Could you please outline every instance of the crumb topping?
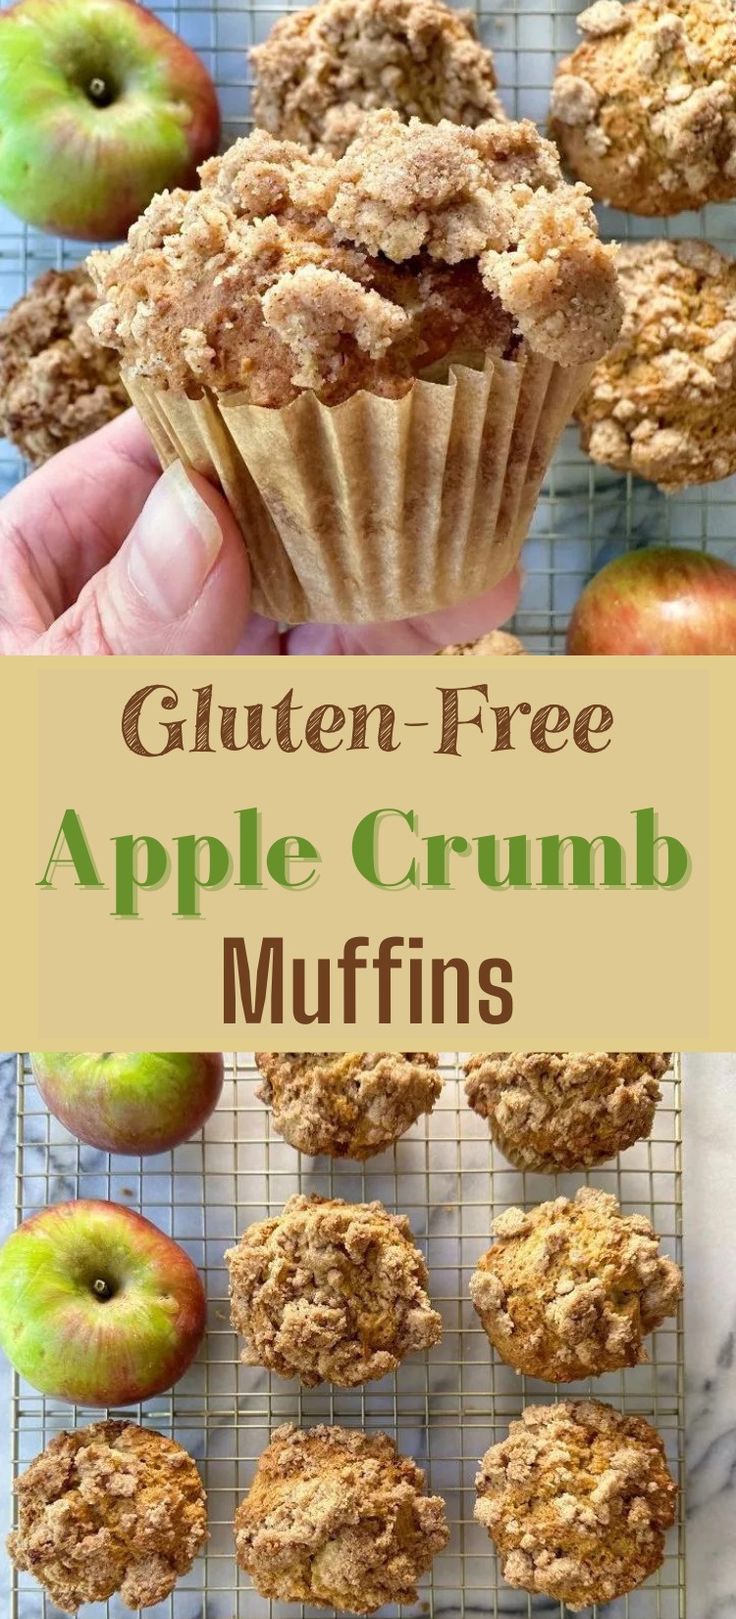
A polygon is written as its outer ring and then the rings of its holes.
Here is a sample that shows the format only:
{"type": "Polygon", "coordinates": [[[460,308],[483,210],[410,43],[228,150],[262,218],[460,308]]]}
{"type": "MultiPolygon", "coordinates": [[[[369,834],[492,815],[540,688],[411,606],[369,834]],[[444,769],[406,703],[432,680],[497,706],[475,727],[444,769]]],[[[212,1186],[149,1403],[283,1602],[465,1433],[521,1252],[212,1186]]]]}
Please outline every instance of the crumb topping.
{"type": "Polygon", "coordinates": [[[670,1066],[670,1053],[630,1053],[500,1052],[475,1054],[465,1063],[467,1097],[472,1108],[489,1122],[492,1137],[504,1155],[518,1168],[552,1172],[592,1167],[603,1162],[649,1135],[661,1093],[659,1082],[670,1066]]]}
{"type": "Polygon", "coordinates": [[[675,1311],[683,1288],[680,1268],[671,1258],[659,1255],[659,1239],[644,1215],[624,1216],[616,1196],[583,1186],[572,1201],[563,1196],[526,1211],[512,1207],[497,1218],[492,1227],[496,1242],[480,1260],[470,1282],[471,1299],[491,1342],[505,1362],[524,1374],[552,1381],[571,1382],[649,1360],[642,1340],[675,1311]]]}
{"type": "Polygon", "coordinates": [[[439,0],[322,0],[319,4],[279,18],[265,42],[251,50],[250,59],[254,72],[253,107],[255,122],[279,138],[301,142],[312,148],[321,145],[340,155],[358,132],[366,112],[388,106],[406,120],[414,116],[431,125],[443,119],[473,127],[489,118],[503,118],[503,110],[495,92],[496,81],[492,53],[477,41],[474,15],[452,9],[439,0]]]}
{"type": "Polygon", "coordinates": [[[181,1446],[154,1431],[123,1421],[103,1421],[75,1431],[59,1433],[14,1483],[19,1505],[18,1527],[8,1538],[8,1552],[16,1568],[34,1575],[61,1611],[74,1614],[85,1603],[105,1601],[117,1593],[129,1609],[145,1608],[166,1600],[180,1576],[187,1572],[208,1537],[205,1496],[195,1463],[181,1446]]]}
{"type": "Polygon", "coordinates": [[[511,633],[501,630],[493,630],[474,641],[449,645],[441,649],[434,655],[525,655],[525,649],[521,641],[511,633]]]}
{"type": "Polygon", "coordinates": [[[577,410],[584,445],[593,459],[621,471],[632,471],[669,490],[726,477],[736,472],[736,262],[704,241],[656,241],[625,246],[618,261],[626,315],[620,336],[610,355],[598,364],[577,410]]]}
{"type": "Polygon", "coordinates": [[[736,16],[729,0],[631,0],[624,6],[616,0],[599,0],[578,18],[585,40],[559,67],[552,93],[552,132],[569,167],[592,187],[595,196],[643,215],[670,215],[736,196],[736,16]]]}
{"type": "Polygon", "coordinates": [[[81,268],[43,273],[0,322],[0,431],[35,465],[40,465],[59,450],[90,434],[125,409],[128,401],[120,376],[118,356],[95,343],[87,320],[96,303],[95,289],[86,271],[81,268]]]}
{"type": "Polygon", "coordinates": [[[238,1509],[235,1521],[236,1558],[263,1596],[286,1602],[303,1602],[365,1615],[387,1604],[413,1604],[418,1600],[416,1582],[449,1539],[443,1500],[426,1495],[424,1475],[412,1460],[401,1456],[392,1440],[383,1434],[320,1426],[305,1431],[288,1424],[277,1429],[260,1459],[251,1488],[238,1509]]]}
{"type": "Polygon", "coordinates": [[[511,1423],[508,1438],[485,1453],[476,1480],[478,1498],[474,1514],[496,1543],[505,1580],[514,1588],[548,1596],[575,1611],[609,1602],[637,1588],[660,1566],[664,1553],[664,1534],[674,1523],[677,1488],[668,1470],[662,1440],[644,1417],[624,1415],[595,1400],[526,1407],[520,1420],[511,1423]]]}
{"type": "Polygon", "coordinates": [[[326,1380],[347,1388],[392,1373],[406,1356],[438,1343],[442,1330],[441,1316],[432,1308],[426,1292],[427,1269],[405,1216],[390,1215],[380,1203],[359,1204],[298,1194],[289,1199],[280,1216],[250,1226],[226,1258],[229,1268],[232,1323],[244,1340],[243,1362],[267,1367],[285,1378],[298,1377],[308,1388],[326,1380]]]}
{"type": "Polygon", "coordinates": [[[612,249],[600,243],[586,189],[564,184],[554,148],[531,125],[487,122],[474,131],[449,123],[404,125],[392,110],[368,116],[358,136],[340,160],[257,131],[202,167],[201,191],[168,193],[154,199],[123,245],[108,253],[94,252],[88,262],[102,302],[90,321],[99,342],[117,349],[125,366],[163,387],[242,392],[251,403],[279,407],[309,387],[326,403],[337,403],[362,387],[395,398],[408,390],[417,375],[453,352],[514,355],[521,340],[565,366],[600,356],[618,332],[620,313],[612,249]]]}
{"type": "Polygon", "coordinates": [[[431,1112],[441,1090],[437,1053],[256,1053],[256,1061],[264,1078],[256,1094],[272,1109],[275,1129],[295,1148],[313,1156],[321,1154],[363,1160],[386,1149],[408,1130],[423,1113],[431,1112]]]}

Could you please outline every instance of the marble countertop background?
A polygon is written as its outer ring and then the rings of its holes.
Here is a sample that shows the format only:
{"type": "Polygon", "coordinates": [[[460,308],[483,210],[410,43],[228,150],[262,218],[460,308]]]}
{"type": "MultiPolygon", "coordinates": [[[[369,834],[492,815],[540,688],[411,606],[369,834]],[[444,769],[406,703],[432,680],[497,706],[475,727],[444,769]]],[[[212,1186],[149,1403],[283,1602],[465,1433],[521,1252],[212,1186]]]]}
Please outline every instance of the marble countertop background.
{"type": "MultiPolygon", "coordinates": [[[[683,1105],[684,1133],[685,1327],[687,1375],[687,1487],[688,1619],[736,1619],[736,1264],[736,1054],[689,1056],[684,1061],[683,1105]]],[[[0,1054],[0,1239],[14,1224],[15,1112],[15,1054],[0,1054]]],[[[0,1489],[0,1537],[8,1528],[10,1469],[9,1441],[4,1419],[0,1419],[0,1473],[7,1486],[0,1489]]],[[[8,1367],[0,1363],[0,1409],[7,1409],[10,1387],[8,1367]]],[[[43,1613],[40,1598],[38,1607],[23,1604],[24,1618],[35,1619],[43,1613]]],[[[0,1590],[8,1590],[2,1566],[0,1590]]]]}

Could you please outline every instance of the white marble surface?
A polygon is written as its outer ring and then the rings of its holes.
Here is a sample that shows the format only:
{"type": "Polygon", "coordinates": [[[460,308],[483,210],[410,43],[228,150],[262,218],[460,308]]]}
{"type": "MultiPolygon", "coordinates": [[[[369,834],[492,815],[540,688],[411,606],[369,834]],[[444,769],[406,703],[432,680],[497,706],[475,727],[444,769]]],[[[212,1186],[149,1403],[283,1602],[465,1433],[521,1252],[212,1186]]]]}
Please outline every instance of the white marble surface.
{"type": "MultiPolygon", "coordinates": [[[[688,1619],[736,1619],[736,1375],[734,1348],[736,1333],[736,1111],[736,1056],[688,1057],[684,1073],[684,1139],[688,1493],[688,1619]]],[[[0,1107],[3,1126],[0,1144],[0,1232],[11,1228],[14,1218],[14,1143],[15,1059],[0,1057],[0,1107]]],[[[5,1531],[8,1513],[10,1471],[7,1421],[9,1378],[4,1363],[0,1368],[0,1530],[5,1531]]],[[[71,1194],[62,1153],[55,1161],[51,1194],[56,1200],[71,1194]]],[[[42,1607],[39,1596],[21,1601],[21,1619],[51,1618],[58,1610],[42,1607]]],[[[195,1594],[181,1609],[189,1619],[209,1619],[210,1608],[195,1594]]],[[[525,1599],[508,1594],[497,1614],[526,1614],[525,1599]]],[[[0,1614],[7,1612],[7,1565],[0,1562],[0,1614]]],[[[454,1617],[461,1609],[449,1597],[435,1604],[435,1613],[454,1617]]],[[[606,1611],[615,1619],[640,1610],[617,1605],[606,1611]]],[[[464,1611],[485,1615],[487,1610],[473,1602],[464,1611]]],[[[346,1185],[339,1189],[349,1196],[361,1194],[346,1185]]],[[[92,1196],[97,1189],[91,1184],[83,1188],[92,1196]]],[[[219,1616],[221,1609],[216,1602],[211,1610],[219,1616]]]]}

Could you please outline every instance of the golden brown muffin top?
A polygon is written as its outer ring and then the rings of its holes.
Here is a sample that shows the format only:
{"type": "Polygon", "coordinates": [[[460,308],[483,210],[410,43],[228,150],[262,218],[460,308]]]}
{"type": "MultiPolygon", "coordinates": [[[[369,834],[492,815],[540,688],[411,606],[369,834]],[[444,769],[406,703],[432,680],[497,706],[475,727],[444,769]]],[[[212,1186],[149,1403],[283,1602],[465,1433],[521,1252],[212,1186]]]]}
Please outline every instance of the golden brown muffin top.
{"type": "Polygon", "coordinates": [[[664,1553],[664,1533],[674,1523],[677,1488],[668,1471],[662,1439],[643,1417],[624,1415],[597,1401],[581,1401],[529,1407],[511,1424],[508,1438],[485,1453],[476,1481],[478,1497],[474,1514],[496,1543],[505,1580],[515,1588],[552,1597],[574,1611],[611,1601],[635,1589],[659,1567],[664,1553]]]}
{"type": "Polygon", "coordinates": [[[251,1225],[225,1257],[229,1268],[232,1323],[244,1340],[243,1362],[267,1367],[285,1378],[298,1377],[308,1388],[326,1380],[347,1388],[392,1373],[407,1355],[438,1343],[442,1332],[441,1316],[432,1308],[426,1292],[427,1269],[406,1217],[389,1214],[381,1203],[359,1204],[298,1194],[289,1198],[280,1216],[251,1225]]]}
{"type": "Polygon", "coordinates": [[[49,270],[40,276],[0,322],[0,431],[36,466],[61,449],[80,440],[121,412],[129,402],[120,377],[118,355],[97,345],[89,329],[88,318],[96,302],[95,289],[87,272],[82,267],[63,271],[49,270]]]}
{"type": "Polygon", "coordinates": [[[122,1421],[102,1421],[76,1431],[59,1433],[14,1483],[19,1505],[18,1527],[8,1538],[8,1551],[16,1568],[32,1573],[63,1612],[75,1613],[82,1604],[106,1600],[117,1592],[130,1609],[145,1608],[166,1600],[180,1575],[186,1573],[207,1539],[206,1498],[195,1463],[183,1448],[159,1433],[122,1421]]]}
{"type": "Polygon", "coordinates": [[[625,309],[622,331],[611,353],[599,362],[577,410],[584,446],[595,461],[651,479],[667,490],[729,476],[736,470],[736,261],[701,240],[657,241],[624,246],[617,261],[625,309]]]}
{"type": "Polygon", "coordinates": [[[277,1429],[260,1459],[251,1488],[238,1509],[235,1521],[236,1554],[239,1565],[250,1574],[260,1594],[286,1602],[302,1602],[365,1614],[390,1603],[411,1604],[417,1602],[416,1581],[449,1539],[443,1500],[426,1495],[424,1475],[412,1460],[401,1456],[392,1440],[383,1434],[320,1426],[305,1431],[287,1424],[277,1429]]]}
{"type": "Polygon", "coordinates": [[[511,633],[501,630],[493,630],[473,641],[449,645],[439,650],[435,655],[526,655],[526,649],[520,640],[511,633]]]}
{"type": "Polygon", "coordinates": [[[572,1201],[563,1196],[528,1210],[509,1208],[492,1223],[496,1242],[481,1258],[469,1284],[472,1301],[491,1342],[507,1364],[528,1375],[552,1381],[570,1382],[647,1361],[642,1339],[676,1311],[682,1288],[681,1268],[671,1259],[659,1254],[659,1241],[648,1218],[640,1214],[624,1216],[616,1196],[583,1186],[572,1201]]]}
{"type": "Polygon", "coordinates": [[[451,124],[402,124],[395,112],[381,110],[369,116],[361,133],[339,160],[256,132],[201,168],[202,190],[157,196],[129,234],[128,243],[88,260],[102,302],[91,323],[99,341],[119,350],[124,366],[164,387],[241,391],[250,402],[279,407],[307,388],[334,404],[363,387],[394,397],[407,391],[416,375],[451,352],[514,354],[520,339],[551,360],[570,366],[601,355],[615,337],[621,320],[612,249],[600,243],[586,189],[564,184],[555,148],[529,123],[488,122],[473,130],[451,124]]]}
{"type": "Polygon", "coordinates": [[[670,215],[736,196],[736,16],[730,0],[632,0],[625,5],[616,0],[598,0],[577,18],[586,38],[571,56],[560,62],[552,93],[552,132],[570,169],[592,187],[594,196],[643,215],[670,215]]]}
{"type": "Polygon", "coordinates": [[[346,1053],[255,1053],[256,1061],[264,1078],[256,1094],[272,1109],[275,1129],[297,1150],[315,1156],[320,1154],[364,1160],[390,1146],[413,1125],[422,1113],[431,1111],[441,1091],[437,1053],[350,1052],[346,1053]]]}
{"type": "Polygon", "coordinates": [[[320,145],[340,155],[358,132],[367,111],[389,106],[405,120],[413,116],[433,125],[443,119],[473,127],[489,118],[503,118],[503,110],[495,92],[496,81],[492,53],[477,41],[474,14],[453,10],[440,0],[322,0],[319,4],[279,18],[266,41],[249,52],[255,78],[252,101],[255,123],[279,138],[301,142],[312,148],[320,145]]]}
{"type": "Polygon", "coordinates": [[[473,1054],[465,1063],[467,1097],[472,1108],[489,1122],[492,1138],[515,1167],[553,1173],[594,1166],[607,1160],[650,1134],[661,1091],[658,1082],[670,1067],[671,1053],[498,1052],[473,1054]]]}

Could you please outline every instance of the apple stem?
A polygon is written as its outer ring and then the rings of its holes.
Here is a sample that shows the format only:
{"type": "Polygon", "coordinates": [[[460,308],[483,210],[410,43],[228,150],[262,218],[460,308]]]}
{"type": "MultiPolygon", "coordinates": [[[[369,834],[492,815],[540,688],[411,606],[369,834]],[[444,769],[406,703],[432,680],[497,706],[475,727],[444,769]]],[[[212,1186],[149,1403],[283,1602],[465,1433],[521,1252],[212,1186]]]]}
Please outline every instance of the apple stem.
{"type": "Polygon", "coordinates": [[[89,82],[87,94],[90,101],[95,105],[102,108],[107,107],[115,97],[106,79],[101,76],[94,76],[89,82]]]}
{"type": "Polygon", "coordinates": [[[111,1295],[111,1290],[107,1282],[101,1278],[96,1278],[93,1283],[93,1291],[102,1299],[108,1299],[111,1295]]]}

